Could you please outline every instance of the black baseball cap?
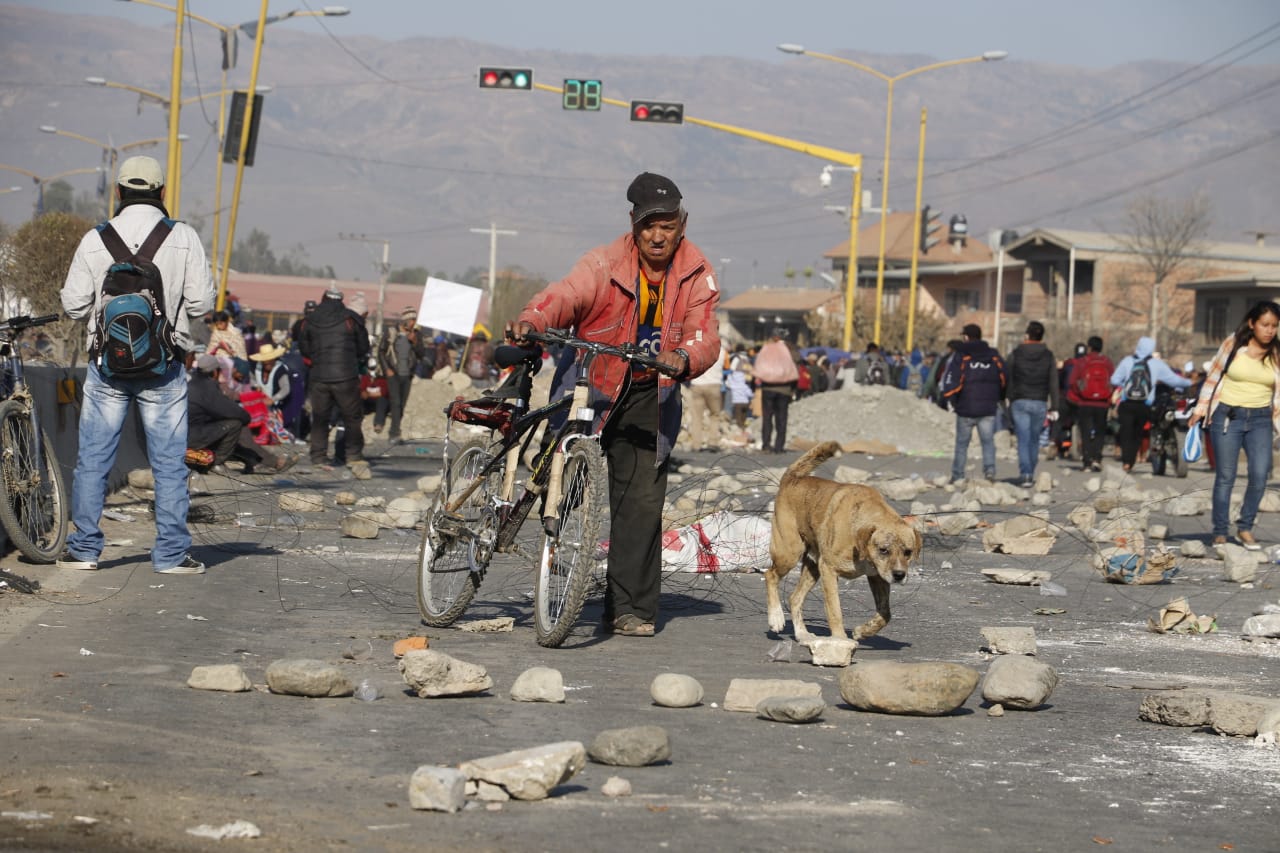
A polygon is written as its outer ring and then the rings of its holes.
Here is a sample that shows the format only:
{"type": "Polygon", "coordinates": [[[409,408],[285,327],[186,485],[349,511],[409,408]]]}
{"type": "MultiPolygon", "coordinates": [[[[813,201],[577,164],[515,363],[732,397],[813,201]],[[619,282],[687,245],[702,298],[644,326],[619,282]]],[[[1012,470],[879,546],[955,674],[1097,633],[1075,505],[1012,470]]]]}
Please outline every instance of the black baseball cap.
{"type": "Polygon", "coordinates": [[[631,218],[634,225],[655,214],[675,214],[681,209],[682,195],[674,183],[668,178],[654,173],[644,172],[637,176],[632,182],[627,191],[627,198],[632,204],[631,218]]]}

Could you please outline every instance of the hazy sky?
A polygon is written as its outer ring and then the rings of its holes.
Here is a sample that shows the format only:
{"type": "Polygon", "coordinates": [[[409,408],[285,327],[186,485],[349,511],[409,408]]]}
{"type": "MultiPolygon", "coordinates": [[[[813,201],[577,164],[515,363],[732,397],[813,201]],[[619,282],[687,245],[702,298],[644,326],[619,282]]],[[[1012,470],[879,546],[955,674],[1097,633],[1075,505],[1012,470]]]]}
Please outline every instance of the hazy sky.
{"type": "MultiPolygon", "coordinates": [[[[519,48],[576,51],[605,54],[651,54],[720,55],[759,59],[782,57],[774,48],[778,42],[794,42],[823,53],[847,49],[877,53],[911,53],[946,58],[996,49],[1009,50],[1011,58],[1100,67],[1145,59],[1200,61],[1280,20],[1280,4],[1273,0],[1079,0],[1054,4],[1041,0],[915,0],[867,2],[856,0],[649,0],[639,3],[563,0],[347,0],[350,16],[325,22],[339,35],[373,35],[388,39],[416,36],[460,37],[519,48]]],[[[122,0],[17,0],[18,4],[58,11],[111,16],[160,26],[171,13],[122,0]]],[[[256,19],[261,5],[257,0],[188,0],[190,11],[230,24],[256,19]]],[[[318,0],[276,0],[270,4],[270,14],[325,6],[318,0]]],[[[1242,61],[1249,63],[1280,62],[1279,42],[1242,61]]],[[[306,18],[282,25],[315,29],[320,24],[306,18]]]]}

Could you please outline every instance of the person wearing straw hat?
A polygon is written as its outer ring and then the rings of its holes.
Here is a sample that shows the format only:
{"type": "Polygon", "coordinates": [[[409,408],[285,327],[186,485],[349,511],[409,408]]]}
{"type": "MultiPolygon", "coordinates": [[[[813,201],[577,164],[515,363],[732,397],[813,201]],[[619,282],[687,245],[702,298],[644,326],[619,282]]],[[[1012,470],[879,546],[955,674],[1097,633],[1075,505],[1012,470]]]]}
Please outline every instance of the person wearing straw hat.
{"type": "MultiPolygon", "coordinates": [[[[385,326],[379,341],[377,351],[377,365],[386,381],[388,392],[390,423],[388,438],[393,443],[400,441],[402,418],[418,365],[426,356],[425,340],[417,326],[417,310],[407,305],[401,312],[398,326],[385,326]]],[[[375,423],[375,430],[379,430],[382,423],[375,423]]]]}
{"type": "Polygon", "coordinates": [[[248,359],[254,362],[251,375],[251,385],[269,396],[273,408],[277,410],[292,391],[288,371],[279,360],[286,352],[285,347],[267,343],[248,359]]]}

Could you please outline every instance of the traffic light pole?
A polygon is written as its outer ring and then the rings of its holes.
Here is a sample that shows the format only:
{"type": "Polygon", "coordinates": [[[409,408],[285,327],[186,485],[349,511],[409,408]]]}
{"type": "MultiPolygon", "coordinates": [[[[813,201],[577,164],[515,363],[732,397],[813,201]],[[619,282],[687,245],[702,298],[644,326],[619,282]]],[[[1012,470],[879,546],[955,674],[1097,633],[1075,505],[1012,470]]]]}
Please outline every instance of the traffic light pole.
{"type": "MultiPolygon", "coordinates": [[[[905,349],[909,354],[913,348],[916,305],[918,264],[921,239],[913,239],[909,284],[909,298],[905,349]]],[[[919,235],[921,231],[921,213],[922,191],[926,130],[927,109],[922,108],[920,120],[919,147],[915,201],[915,209],[913,235],[919,235]]]]}

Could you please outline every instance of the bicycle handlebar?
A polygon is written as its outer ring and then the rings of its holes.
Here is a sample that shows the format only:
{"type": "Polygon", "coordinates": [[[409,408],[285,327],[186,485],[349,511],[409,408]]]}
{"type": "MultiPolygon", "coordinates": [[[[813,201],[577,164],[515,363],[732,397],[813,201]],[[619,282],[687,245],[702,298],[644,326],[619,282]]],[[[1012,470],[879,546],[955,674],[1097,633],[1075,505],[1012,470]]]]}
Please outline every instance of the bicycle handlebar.
{"type": "Polygon", "coordinates": [[[633,344],[618,346],[578,338],[566,330],[548,329],[544,333],[530,332],[526,335],[528,340],[546,344],[560,344],[597,355],[610,355],[638,365],[652,368],[668,376],[675,377],[681,373],[680,368],[674,368],[641,351],[633,344]]]}
{"type": "Polygon", "coordinates": [[[33,318],[27,315],[21,315],[0,323],[0,332],[10,331],[17,332],[30,328],[41,326],[58,320],[61,316],[56,313],[33,318]]]}

